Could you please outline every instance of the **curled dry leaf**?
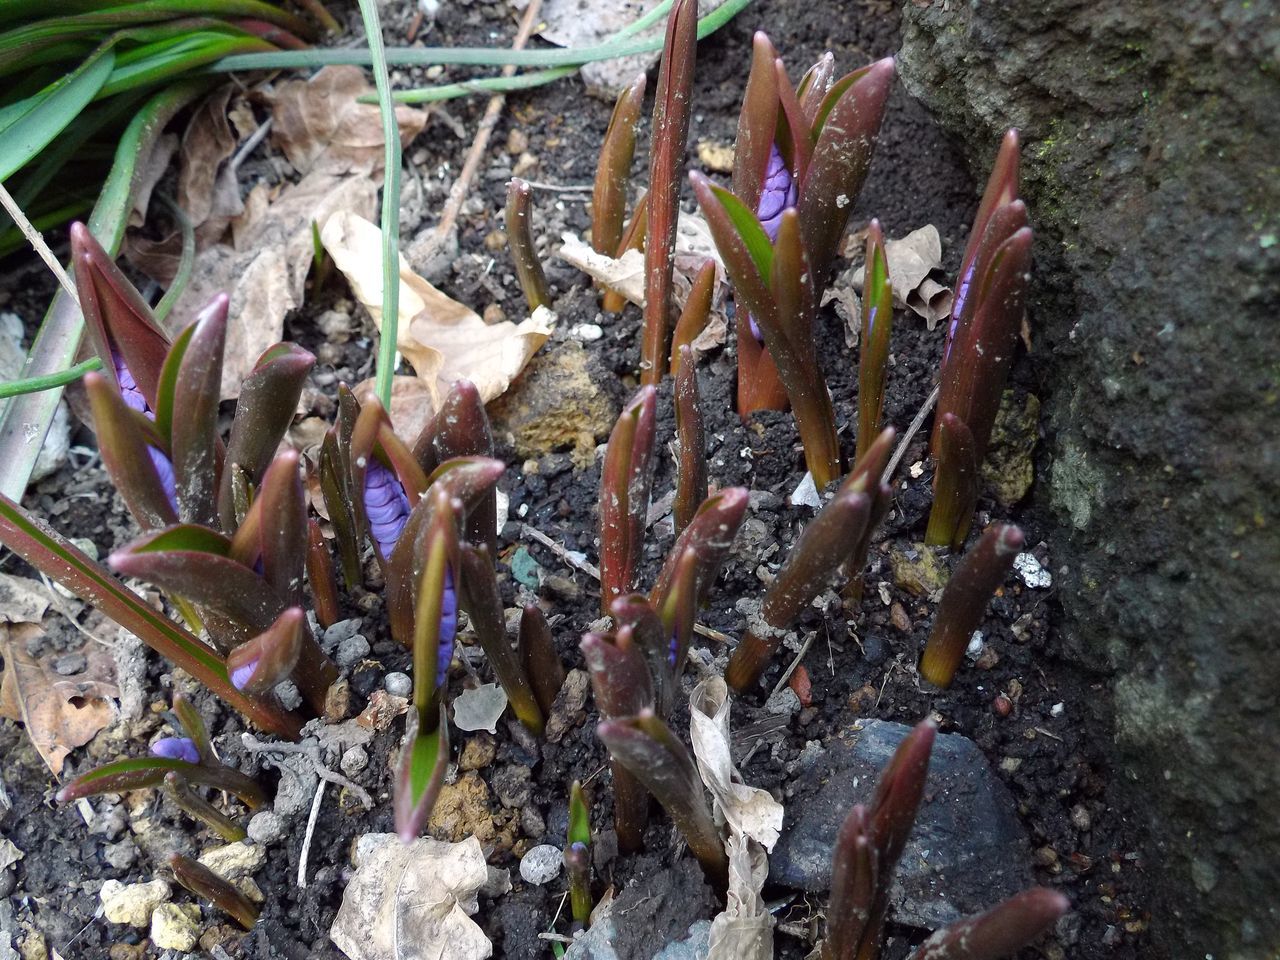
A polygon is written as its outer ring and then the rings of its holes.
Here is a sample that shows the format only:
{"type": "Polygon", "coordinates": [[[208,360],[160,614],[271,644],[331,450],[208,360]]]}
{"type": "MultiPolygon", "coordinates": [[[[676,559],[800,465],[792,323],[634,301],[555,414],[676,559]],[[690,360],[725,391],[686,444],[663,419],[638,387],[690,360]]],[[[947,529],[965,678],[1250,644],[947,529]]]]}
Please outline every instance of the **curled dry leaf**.
{"type": "Polygon", "coordinates": [[[773,960],[773,919],[762,897],[762,889],[768,874],[767,855],[759,843],[733,830],[726,844],[729,861],[729,882],[725,909],[713,919],[709,935],[709,949],[706,960],[773,960]]]}
{"type": "Polygon", "coordinates": [[[564,232],[562,236],[562,246],[556,255],[636,305],[642,305],[644,298],[644,256],[641,250],[627,249],[621,258],[612,258],[596,252],[591,246],[572,232],[564,232]]]}
{"type": "MultiPolygon", "coordinates": [[[[936,226],[928,224],[896,240],[892,239],[885,242],[885,254],[893,290],[893,302],[896,307],[907,307],[924,319],[928,330],[932,331],[940,321],[950,314],[952,295],[951,289],[929,278],[930,274],[941,267],[941,240],[936,226]]],[[[859,266],[848,274],[849,281],[842,285],[861,290],[863,282],[863,267],[859,266]]]]}
{"type": "Polygon", "coordinates": [[[759,842],[767,850],[773,850],[782,826],[784,809],[767,790],[746,785],[733,765],[730,750],[729,712],[730,704],[727,685],[721,677],[716,676],[700,682],[690,695],[691,740],[700,776],[711,794],[715,811],[736,831],[759,842]]]}
{"type": "Polygon", "coordinates": [[[470,916],[478,909],[477,892],[488,876],[481,843],[473,836],[457,844],[423,838],[404,845],[394,833],[366,834],[357,840],[355,857],[356,871],[345,891],[341,905],[330,930],[330,939],[351,960],[484,960],[492,955],[492,944],[470,916]]]}
{"type": "Polygon", "coordinates": [[[71,653],[59,651],[38,659],[29,652],[29,644],[38,641],[43,629],[36,623],[0,624],[0,650],[4,658],[4,672],[0,680],[0,716],[23,724],[37,751],[55,775],[61,772],[66,756],[74,749],[87,743],[114,718],[115,712],[109,700],[119,697],[113,662],[105,648],[88,640],[79,651],[71,653]],[[54,662],[79,655],[85,664],[71,674],[60,674],[54,667],[54,662]]]}
{"type": "MultiPolygon", "coordinates": [[[[272,109],[272,142],[282,150],[291,164],[301,173],[326,172],[333,175],[381,175],[383,164],[383,135],[378,105],[357,102],[357,98],[373,91],[365,71],[355,66],[330,66],[322,69],[308,80],[290,80],[279,84],[270,100],[272,109]]],[[[407,145],[424,129],[428,115],[425,110],[399,104],[396,114],[402,145],[407,145]]]]}
{"type": "MultiPolygon", "coordinates": [[[[556,317],[543,307],[517,325],[507,320],[488,325],[469,307],[450,298],[414,272],[401,255],[397,347],[426,386],[435,409],[453,382],[464,378],[474,383],[486,404],[503,393],[550,334],[556,317]]],[[[329,217],[322,227],[321,241],[338,269],[345,275],[357,299],[366,307],[377,326],[381,327],[382,275],[381,230],[365,217],[340,211],[329,217]]]]}

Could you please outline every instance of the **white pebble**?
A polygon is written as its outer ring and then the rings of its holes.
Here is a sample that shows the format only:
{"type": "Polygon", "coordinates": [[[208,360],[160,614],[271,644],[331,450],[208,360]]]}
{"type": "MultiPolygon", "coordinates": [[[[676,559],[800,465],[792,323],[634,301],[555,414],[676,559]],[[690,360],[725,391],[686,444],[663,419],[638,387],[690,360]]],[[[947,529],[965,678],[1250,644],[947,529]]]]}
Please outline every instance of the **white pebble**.
{"type": "Polygon", "coordinates": [[[966,653],[969,658],[976,659],[981,656],[984,648],[984,638],[981,631],[974,631],[969,642],[966,653]]]}
{"type": "Polygon", "coordinates": [[[558,876],[562,865],[562,851],[553,845],[543,844],[531,848],[520,861],[520,874],[523,880],[534,885],[541,886],[558,876]]]}
{"type": "Polygon", "coordinates": [[[384,687],[387,693],[399,697],[409,697],[412,691],[412,680],[408,675],[402,672],[391,672],[384,677],[384,687]]]}
{"type": "Polygon", "coordinates": [[[1062,702],[1058,702],[1050,707],[1050,714],[1054,717],[1059,717],[1063,715],[1065,711],[1065,704],[1062,702]]]}
{"type": "Polygon", "coordinates": [[[1028,587],[1035,588],[1048,588],[1052,586],[1052,576],[1049,570],[1043,567],[1037,558],[1032,554],[1024,552],[1017,555],[1013,563],[1015,569],[1028,587]]]}
{"type": "Polygon", "coordinates": [[[603,337],[603,330],[598,324],[576,324],[570,331],[570,337],[588,342],[596,341],[603,337]]]}

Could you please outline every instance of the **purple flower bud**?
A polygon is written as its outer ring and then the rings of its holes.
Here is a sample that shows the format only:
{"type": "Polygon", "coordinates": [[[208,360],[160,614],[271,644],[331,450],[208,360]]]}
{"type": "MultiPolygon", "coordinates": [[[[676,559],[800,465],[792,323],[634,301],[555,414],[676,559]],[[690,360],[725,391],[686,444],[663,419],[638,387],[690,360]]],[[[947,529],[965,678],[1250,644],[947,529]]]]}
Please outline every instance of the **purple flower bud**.
{"type": "MultiPolygon", "coordinates": [[[[154,421],[154,414],[119,352],[113,350],[112,359],[117,381],[122,398],[128,407],[145,415],[154,421]]],[[[174,511],[178,510],[174,469],[171,462],[162,451],[154,447],[149,447],[148,452],[159,477],[161,484],[174,511]]]]}
{"type": "Polygon", "coordinates": [[[445,682],[452,658],[457,625],[457,595],[451,570],[446,566],[445,572],[437,655],[436,688],[442,687],[445,682]]]}
{"type": "Polygon", "coordinates": [[[667,661],[668,659],[668,665],[674,668],[676,664],[676,660],[678,651],[678,636],[673,632],[669,642],[667,661]]]}
{"type": "MultiPolygon", "coordinates": [[[[776,242],[782,215],[786,210],[796,206],[798,199],[798,190],[791,171],[787,167],[784,159],[776,144],[771,144],[768,164],[756,213],[770,242],[776,242]]],[[[748,315],[749,330],[757,343],[764,345],[764,337],[754,318],[748,315]]]]}
{"type": "Polygon", "coordinates": [[[760,199],[757,209],[757,215],[770,241],[776,241],[783,211],[795,207],[798,200],[798,190],[791,172],[775,143],[770,147],[770,153],[760,199]]]}
{"type": "Polygon", "coordinates": [[[113,349],[112,354],[112,359],[117,381],[121,395],[128,407],[151,417],[152,413],[131,372],[126,365],[121,354],[113,349]]]}
{"type": "Polygon", "coordinates": [[[410,510],[408,498],[400,481],[391,470],[376,458],[370,458],[365,474],[364,493],[364,503],[371,529],[371,533],[383,557],[389,557],[406,525],[410,510]]]}
{"type": "Polygon", "coordinates": [[[259,664],[260,659],[254,659],[232,670],[230,674],[230,678],[233,686],[238,690],[244,690],[252,678],[259,664]]]}
{"type": "Polygon", "coordinates": [[[150,746],[150,753],[155,757],[180,760],[194,764],[200,761],[199,753],[193,740],[183,737],[166,737],[158,740],[150,746]]]}

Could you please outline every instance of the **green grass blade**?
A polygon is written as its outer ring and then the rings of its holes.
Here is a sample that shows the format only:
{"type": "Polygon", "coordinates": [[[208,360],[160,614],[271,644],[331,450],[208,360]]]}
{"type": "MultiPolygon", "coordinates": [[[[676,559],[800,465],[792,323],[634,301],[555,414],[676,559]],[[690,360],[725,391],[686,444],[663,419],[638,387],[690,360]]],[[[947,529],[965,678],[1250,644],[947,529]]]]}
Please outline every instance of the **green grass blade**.
{"type": "MultiPolygon", "coordinates": [[[[660,34],[649,37],[612,41],[578,48],[523,50],[496,48],[389,48],[386,52],[387,63],[392,66],[465,65],[482,66],[512,65],[537,68],[579,66],[585,63],[656,51],[662,48],[664,37],[660,34]]],[[[306,68],[350,64],[369,67],[373,61],[368,51],[355,49],[328,49],[228,56],[212,65],[211,69],[220,72],[247,70],[306,68]]],[[[701,39],[717,30],[748,6],[753,0],[730,0],[700,19],[697,36],[701,39]]]]}
{"type": "Polygon", "coordinates": [[[208,31],[201,31],[148,44],[119,57],[120,61],[96,95],[100,99],[143,86],[152,86],[188,73],[233,53],[252,51],[274,50],[274,45],[250,35],[208,31]]]}
{"type": "Polygon", "coordinates": [[[0,181],[5,180],[34,157],[69,125],[99,93],[114,68],[114,52],[105,45],[74,71],[34,96],[0,110],[0,181]]]}
{"type": "Polygon", "coordinates": [[[157,322],[162,324],[185,289],[190,279],[194,263],[195,251],[195,242],[194,227],[186,213],[173,200],[161,194],[160,199],[170,210],[180,228],[182,239],[180,260],[174,277],[164,294],[153,310],[153,314],[157,322]]]}
{"type": "Polygon", "coordinates": [[[84,374],[101,368],[102,362],[100,357],[92,357],[66,370],[41,377],[12,381],[0,384],[0,400],[7,399],[16,396],[61,387],[80,379],[84,374]]]}
{"type": "Polygon", "coordinates": [[[399,300],[399,218],[401,147],[397,122],[391,94],[386,55],[376,0],[358,0],[365,28],[380,109],[384,140],[384,178],[380,218],[383,266],[382,325],[379,338],[375,387],[378,398],[386,409],[391,409],[391,394],[396,352],[399,300]]]}

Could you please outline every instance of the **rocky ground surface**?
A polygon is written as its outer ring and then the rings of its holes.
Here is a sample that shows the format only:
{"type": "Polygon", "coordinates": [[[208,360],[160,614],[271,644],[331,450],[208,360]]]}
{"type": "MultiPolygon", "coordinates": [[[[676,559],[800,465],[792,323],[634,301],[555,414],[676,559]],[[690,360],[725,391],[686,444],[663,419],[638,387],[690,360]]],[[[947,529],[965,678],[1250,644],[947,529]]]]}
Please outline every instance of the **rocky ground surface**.
{"type": "MultiPolygon", "coordinates": [[[[898,958],[932,926],[1034,881],[1063,890],[1076,908],[1028,957],[1096,959],[1144,956],[1143,865],[1105,758],[1113,727],[1103,680],[1062,655],[1051,518],[1027,506],[1029,489],[1043,481],[1036,422],[1039,358],[1034,351],[1016,365],[994,460],[998,467],[978,520],[1013,519],[1027,532],[1028,557],[995,599],[956,684],[943,693],[921,684],[914,667],[953,559],[921,546],[932,477],[923,433],[907,447],[890,514],[872,549],[862,603],[848,605],[833,592],[800,620],[794,642],[765,675],[760,695],[735,702],[733,750],[746,782],[766,788],[788,811],[765,893],[777,921],[777,957],[805,957],[821,927],[832,833],[843,808],[869,795],[876,771],[906,726],[932,715],[942,727],[928,797],[898,880],[888,957],[898,958]],[[801,647],[805,658],[787,683],[778,681],[801,647]]],[[[323,633],[323,645],[344,671],[346,699],[298,745],[269,744],[248,734],[240,719],[110,625],[81,614],[81,625],[112,649],[122,717],[68,758],[64,778],[121,755],[135,755],[172,725],[167,703],[176,689],[194,697],[224,759],[267,784],[274,801],[248,820],[249,841],[227,846],[195,826],[156,792],[60,807],[51,801],[57,786],[19,724],[1,720],[0,955],[86,957],[341,957],[329,934],[356,869],[359,837],[391,830],[390,764],[400,741],[412,657],[389,639],[376,579],[343,600],[347,620],[323,633]],[[262,898],[262,920],[248,935],[165,879],[164,857],[171,849],[197,855],[262,898]]],[[[554,334],[505,397],[490,406],[510,511],[498,543],[504,604],[537,601],[549,615],[568,678],[542,742],[505,716],[492,732],[456,732],[453,767],[428,830],[438,840],[477,838],[483,861],[474,920],[505,958],[547,957],[546,931],[565,933],[563,876],[537,851],[565,844],[568,783],[581,778],[592,794],[596,893],[613,886],[616,907],[574,956],[693,957],[718,906],[663,816],[653,817],[641,856],[617,855],[605,761],[577,641],[599,614],[598,588],[580,561],[595,562],[601,445],[635,379],[639,314],[604,315],[586,278],[551,255],[563,231],[589,227],[583,190],[537,189],[534,216],[559,318],[554,334]]],[[[500,224],[505,182],[514,172],[556,188],[588,184],[610,108],[572,79],[509,99],[459,223],[459,249],[430,278],[491,322],[525,315],[500,224]]],[[[734,411],[733,344],[712,350],[700,369],[712,483],[750,487],[751,510],[703,623],[732,638],[742,630],[738,600],[757,597],[813,509],[787,502],[804,472],[790,415],[764,414],[743,425],[734,411]]],[[[752,29],[765,27],[795,72],[829,47],[845,69],[897,50],[897,15],[887,4],[826,1],[803,6],[761,0],[701,47],[688,165],[723,175],[715,151],[732,143],[752,29]]],[[[943,275],[954,275],[977,194],[959,153],[901,88],[893,94],[872,172],[851,217],[854,229],[878,215],[891,238],[932,223],[942,237],[943,275]]],[[[337,382],[359,383],[372,371],[370,319],[339,279],[310,292],[284,331],[319,357],[307,416],[331,416],[337,382]]],[[[103,555],[135,534],[81,427],[74,428],[71,459],[31,489],[26,505],[103,555]]],[[[485,103],[451,101],[407,149],[405,240],[431,226],[485,103]]],[[[943,334],[904,309],[896,315],[886,420],[904,430],[929,393],[943,334]]],[[[829,305],[821,313],[820,350],[847,454],[852,454],[856,364],[840,315],[829,305]]],[[[423,36],[433,45],[505,42],[514,29],[505,3],[449,4],[423,36]]],[[[85,637],[68,625],[31,640],[30,654],[79,676],[85,637]]],[[[240,189],[293,174],[269,139],[241,168],[240,189]]],[[[455,696],[489,677],[481,654],[465,638],[450,681],[455,696]]],[[[660,509],[651,528],[641,583],[648,584],[673,538],[660,509]]],[[[727,646],[711,639],[693,655],[688,681],[722,670],[727,646]]],[[[0,306],[30,326],[39,299],[12,293],[0,306]]],[[[388,38],[404,39],[414,12],[389,7],[388,38]]],[[[672,490],[673,466],[661,456],[654,487],[655,501],[672,490]]],[[[671,430],[670,396],[662,396],[659,429],[671,430]]],[[[29,573],[9,556],[4,572],[29,573]]]]}

